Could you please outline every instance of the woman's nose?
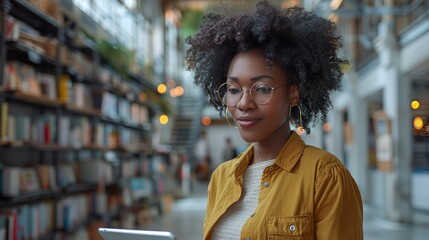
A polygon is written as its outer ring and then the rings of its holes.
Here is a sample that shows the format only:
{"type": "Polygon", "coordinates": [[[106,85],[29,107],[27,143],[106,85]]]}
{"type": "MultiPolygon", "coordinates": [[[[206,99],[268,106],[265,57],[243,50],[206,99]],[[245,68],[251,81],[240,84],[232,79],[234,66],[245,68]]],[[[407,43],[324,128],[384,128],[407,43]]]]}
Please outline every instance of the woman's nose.
{"type": "Polygon", "coordinates": [[[256,104],[253,99],[250,93],[251,91],[247,89],[244,89],[243,92],[243,94],[237,104],[237,108],[241,110],[247,110],[253,108],[256,104]]]}

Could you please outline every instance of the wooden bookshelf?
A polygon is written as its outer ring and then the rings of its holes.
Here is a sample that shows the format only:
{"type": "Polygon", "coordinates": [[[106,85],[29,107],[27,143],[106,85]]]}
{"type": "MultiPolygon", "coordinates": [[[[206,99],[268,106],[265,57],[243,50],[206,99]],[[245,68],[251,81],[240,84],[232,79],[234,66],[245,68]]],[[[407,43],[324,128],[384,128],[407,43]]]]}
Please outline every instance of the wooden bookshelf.
{"type": "MultiPolygon", "coordinates": [[[[159,204],[159,196],[151,193],[126,207],[121,205],[115,210],[98,213],[96,207],[89,208],[76,223],[65,227],[58,223],[65,222],[54,218],[64,215],[57,212],[66,208],[70,211],[81,211],[75,206],[75,201],[90,202],[95,206],[97,201],[105,201],[103,194],[107,194],[109,188],[123,188],[129,184],[129,176],[148,178],[154,191],[157,179],[151,179],[157,170],[144,171],[143,164],[155,153],[146,142],[150,142],[151,117],[160,109],[148,100],[143,103],[139,98],[139,94],[144,90],[157,95],[156,87],[142,75],[118,73],[103,60],[96,44],[89,41],[74,43],[74,34],[79,33],[79,22],[65,15],[60,20],[48,15],[26,0],[3,0],[10,3],[10,9],[0,9],[1,22],[6,22],[6,17],[12,17],[14,21],[25,23],[36,36],[24,35],[26,42],[21,39],[5,39],[5,33],[0,31],[0,45],[2,52],[0,63],[0,104],[2,108],[2,128],[0,146],[2,161],[1,173],[15,170],[13,179],[18,186],[11,191],[0,190],[0,211],[12,209],[17,211],[48,202],[54,206],[52,214],[55,224],[48,232],[41,232],[38,240],[64,237],[64,233],[71,234],[90,228],[92,220],[97,219],[107,226],[120,209],[132,214],[150,203],[159,204]],[[27,66],[40,85],[33,93],[24,70],[11,77],[5,73],[5,66],[27,66]],[[39,177],[40,189],[30,188],[30,182],[26,185],[29,192],[21,189],[19,178],[29,171],[32,176],[47,173],[43,179],[39,177]],[[30,44],[32,40],[51,40],[58,44],[51,55],[42,47],[30,44]],[[134,103],[147,107],[147,116],[131,115],[131,108],[134,103]],[[85,165],[96,166],[101,180],[87,172],[84,181],[85,165]],[[112,72],[109,81],[101,81],[100,68],[105,68],[112,72]],[[72,52],[73,61],[63,55],[72,52]],[[39,78],[40,74],[44,76],[44,86],[39,78]],[[50,82],[52,78],[56,85],[52,88],[50,82]],[[123,172],[124,166],[132,170],[123,172]],[[47,90],[55,89],[55,94],[47,90]],[[107,155],[113,155],[112,159],[108,159],[107,155]]],[[[3,178],[3,183],[12,180],[3,178]]]]}
{"type": "Polygon", "coordinates": [[[19,91],[10,91],[10,95],[8,95],[9,98],[13,98],[14,100],[21,101],[26,103],[39,105],[49,107],[58,107],[62,105],[62,103],[58,100],[52,99],[45,96],[36,96],[19,91]]]}
{"type": "Polygon", "coordinates": [[[71,104],[66,104],[65,106],[66,110],[71,112],[78,113],[84,115],[91,116],[95,116],[100,117],[101,115],[101,111],[97,109],[93,108],[87,107],[82,108],[71,104]]]}

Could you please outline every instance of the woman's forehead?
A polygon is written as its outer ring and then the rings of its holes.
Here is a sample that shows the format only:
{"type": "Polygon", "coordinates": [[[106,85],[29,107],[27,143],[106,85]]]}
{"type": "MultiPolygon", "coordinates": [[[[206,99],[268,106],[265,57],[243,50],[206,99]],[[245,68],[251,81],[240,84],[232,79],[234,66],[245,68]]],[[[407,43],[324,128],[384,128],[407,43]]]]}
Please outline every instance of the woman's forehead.
{"type": "Polygon", "coordinates": [[[229,67],[228,74],[228,79],[233,79],[240,80],[241,78],[258,80],[261,79],[271,79],[276,82],[279,80],[285,81],[286,76],[280,66],[274,62],[269,67],[267,64],[267,58],[262,50],[254,49],[246,52],[242,52],[237,54],[233,59],[229,67]]]}

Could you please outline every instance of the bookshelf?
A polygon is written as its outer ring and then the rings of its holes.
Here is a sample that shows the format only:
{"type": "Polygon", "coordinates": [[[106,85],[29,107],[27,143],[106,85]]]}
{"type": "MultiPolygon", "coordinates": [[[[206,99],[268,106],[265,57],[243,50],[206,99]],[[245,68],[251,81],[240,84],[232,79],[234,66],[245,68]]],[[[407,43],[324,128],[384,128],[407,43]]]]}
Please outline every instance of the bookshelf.
{"type": "Polygon", "coordinates": [[[1,20],[0,43],[0,117],[1,121],[0,140],[0,239],[97,239],[97,227],[108,226],[133,228],[157,214],[153,211],[160,209],[160,198],[164,190],[162,180],[158,177],[164,168],[165,154],[159,156],[150,148],[151,120],[158,110],[152,103],[141,100],[142,89],[156,95],[156,88],[142,77],[132,73],[120,74],[100,54],[95,44],[82,36],[77,21],[62,14],[59,1],[51,0],[41,1],[5,0],[0,3],[1,20]],[[44,1],[43,7],[36,4],[44,1]]]}

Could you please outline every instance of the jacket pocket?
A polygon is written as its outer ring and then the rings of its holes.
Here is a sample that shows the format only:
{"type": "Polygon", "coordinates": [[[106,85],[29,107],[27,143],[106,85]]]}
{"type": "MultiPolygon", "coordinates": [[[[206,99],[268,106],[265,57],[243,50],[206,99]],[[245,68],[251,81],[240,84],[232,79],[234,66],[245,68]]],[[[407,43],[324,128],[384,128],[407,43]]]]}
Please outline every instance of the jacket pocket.
{"type": "Polygon", "coordinates": [[[311,216],[296,216],[292,217],[271,217],[268,219],[267,226],[268,239],[271,240],[283,239],[288,240],[309,240],[313,239],[313,222],[311,216]]]}

